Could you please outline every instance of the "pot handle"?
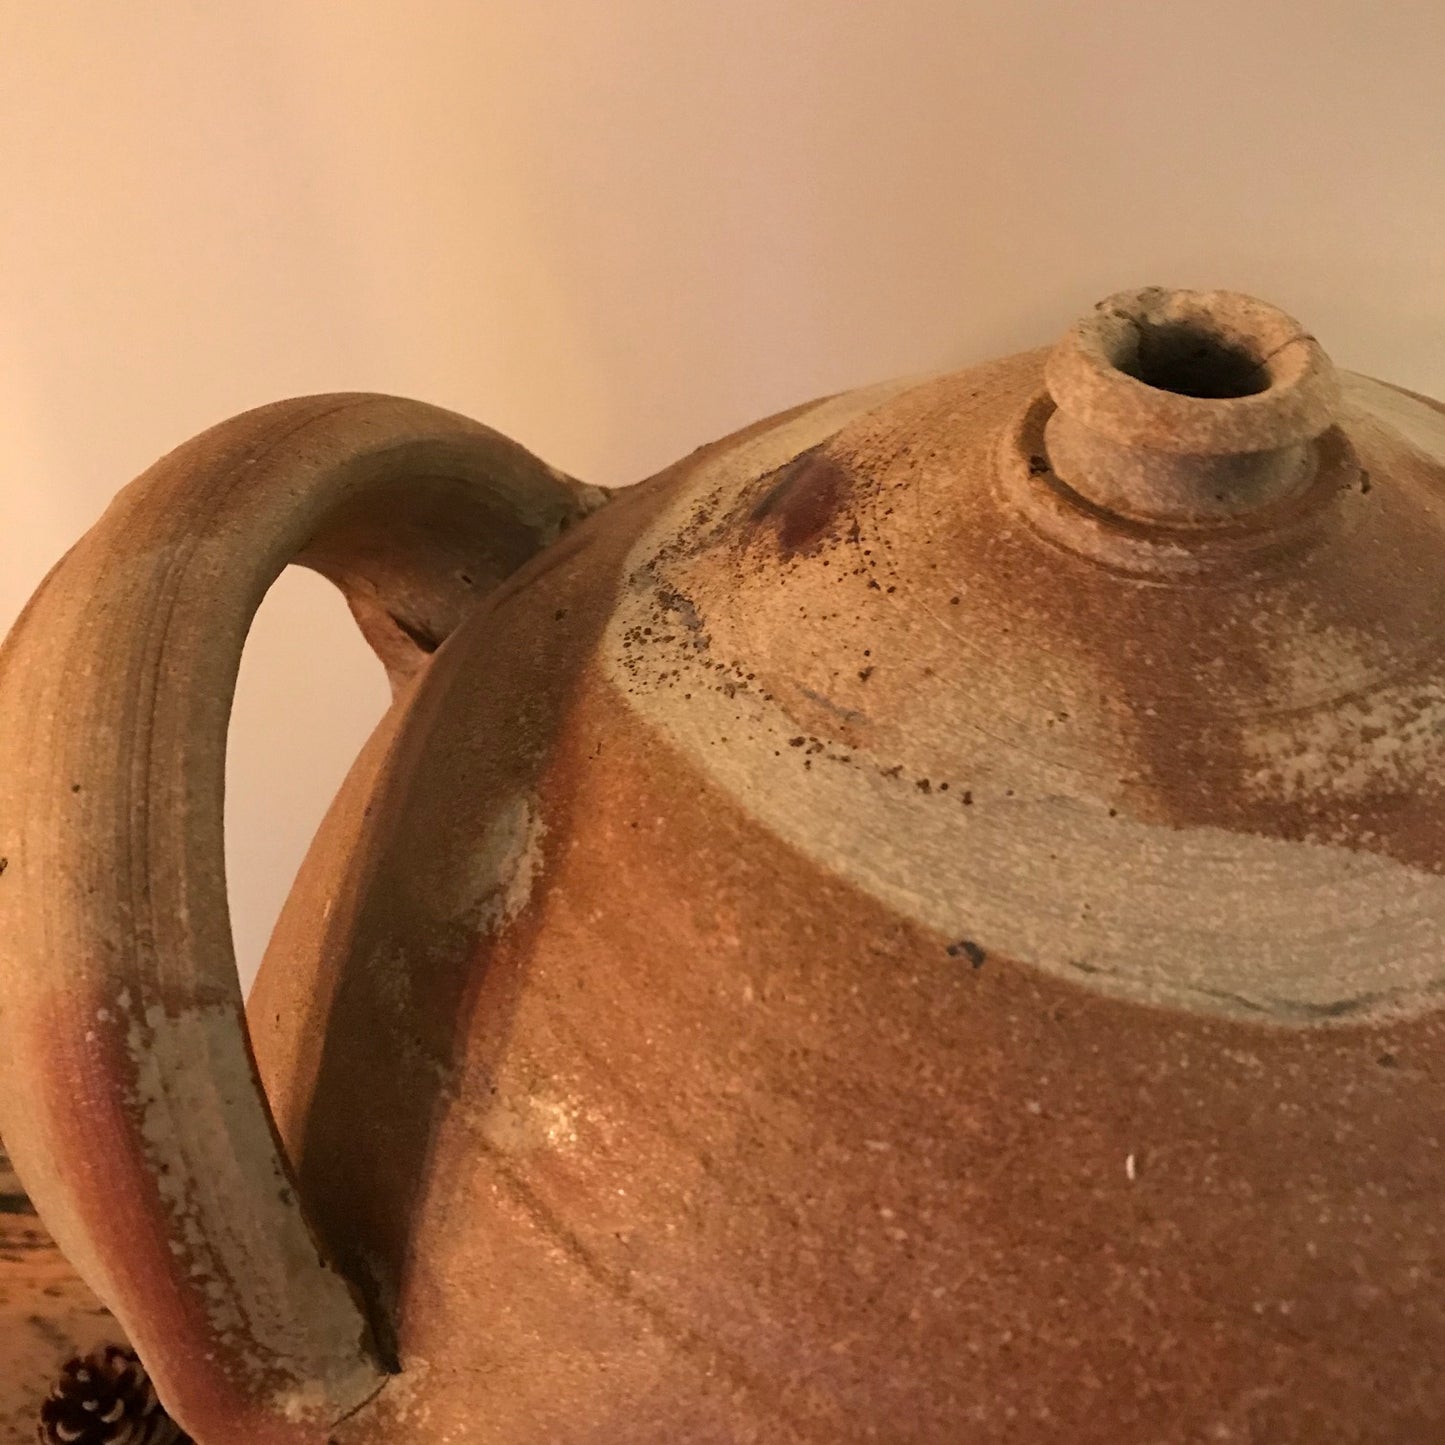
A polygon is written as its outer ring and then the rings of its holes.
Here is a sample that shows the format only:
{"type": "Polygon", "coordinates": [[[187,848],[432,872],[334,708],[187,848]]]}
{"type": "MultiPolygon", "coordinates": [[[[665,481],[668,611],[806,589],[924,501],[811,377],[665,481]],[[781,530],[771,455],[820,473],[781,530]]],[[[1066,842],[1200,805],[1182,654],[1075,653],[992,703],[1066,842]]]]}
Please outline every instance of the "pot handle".
{"type": "Polygon", "coordinates": [[[245,633],[266,589],[289,561],[311,566],[340,585],[363,632],[400,689],[481,596],[603,499],[498,434],[451,412],[394,398],[358,394],[299,398],[245,413],[182,445],[129,486],[43,582],[0,651],[0,1130],[36,1203],[70,1260],[114,1311],[145,1360],[169,1409],[200,1440],[261,1445],[316,1445],[384,1379],[358,1298],[317,1250],[263,1097],[248,1038],[229,925],[222,822],[226,730],[245,633]]]}

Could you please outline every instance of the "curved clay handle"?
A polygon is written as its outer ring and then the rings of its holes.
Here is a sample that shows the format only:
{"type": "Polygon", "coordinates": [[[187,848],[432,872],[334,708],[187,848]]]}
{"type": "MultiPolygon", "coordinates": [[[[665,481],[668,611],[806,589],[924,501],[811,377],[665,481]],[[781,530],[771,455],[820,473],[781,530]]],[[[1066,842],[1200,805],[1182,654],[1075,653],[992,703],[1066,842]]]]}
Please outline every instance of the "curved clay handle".
{"type": "Polygon", "coordinates": [[[361,1311],[347,1285],[319,1256],[276,1141],[250,1050],[230,935],[224,868],[222,811],[226,730],[243,640],[263,593],[288,561],[308,564],[339,583],[370,642],[400,685],[480,596],[602,499],[492,431],[446,411],[385,397],[343,395],[285,401],[226,422],[174,451],[129,487],[43,583],[0,652],[0,1129],[43,1216],[74,1264],[123,1322],[174,1414],[200,1440],[257,1445],[312,1445],[377,1389],[382,1378],[361,1311]]]}

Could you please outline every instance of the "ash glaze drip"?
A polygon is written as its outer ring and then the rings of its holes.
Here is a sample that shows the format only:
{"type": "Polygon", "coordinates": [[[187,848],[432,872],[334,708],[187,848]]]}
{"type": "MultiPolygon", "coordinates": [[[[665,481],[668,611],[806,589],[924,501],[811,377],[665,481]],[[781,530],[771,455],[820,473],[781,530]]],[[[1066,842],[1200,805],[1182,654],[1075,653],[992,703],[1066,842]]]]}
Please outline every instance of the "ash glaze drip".
{"type": "Polygon", "coordinates": [[[1213,526],[1257,519],[1306,490],[1317,469],[1315,441],[1333,425],[1339,400],[1334,367],[1314,339],[1286,313],[1252,298],[1224,291],[1196,292],[1151,288],[1110,296],[1070,330],[1049,356],[1045,381],[1055,409],[1045,429],[1048,462],[1054,474],[1081,498],[1115,517],[1173,528],[1213,526]]]}

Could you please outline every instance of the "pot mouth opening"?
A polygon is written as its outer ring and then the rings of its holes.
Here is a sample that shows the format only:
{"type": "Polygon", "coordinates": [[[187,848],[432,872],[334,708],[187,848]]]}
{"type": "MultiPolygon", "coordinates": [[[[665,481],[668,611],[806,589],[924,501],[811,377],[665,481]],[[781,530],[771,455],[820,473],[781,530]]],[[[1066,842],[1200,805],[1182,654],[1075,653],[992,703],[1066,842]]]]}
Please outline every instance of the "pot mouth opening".
{"type": "Polygon", "coordinates": [[[1339,387],[1331,364],[1313,336],[1288,314],[1256,298],[1226,291],[1193,291],[1152,287],[1107,297],[1071,328],[1049,354],[1045,370],[1046,389],[1059,409],[1083,427],[1118,444],[1160,453],[1223,455],[1278,449],[1307,442],[1333,425],[1339,387]]]}
{"type": "Polygon", "coordinates": [[[1260,394],[1273,384],[1266,358],[1244,339],[1226,336],[1203,319],[1153,321],[1140,319],[1131,331],[1119,337],[1112,361],[1116,369],[1157,390],[1199,399],[1225,399],[1260,394]]]}

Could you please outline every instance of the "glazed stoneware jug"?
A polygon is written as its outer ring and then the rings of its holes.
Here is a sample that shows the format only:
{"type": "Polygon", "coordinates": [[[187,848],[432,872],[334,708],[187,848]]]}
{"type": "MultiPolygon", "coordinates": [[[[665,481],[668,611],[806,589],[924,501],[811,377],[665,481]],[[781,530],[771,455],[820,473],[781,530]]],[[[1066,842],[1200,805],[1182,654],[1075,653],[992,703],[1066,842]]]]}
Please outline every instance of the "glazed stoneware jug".
{"type": "Polygon", "coordinates": [[[201,1445],[1159,1445],[1163,1442],[1433,1443],[1445,1439],[1445,1173],[1439,1088],[1445,1067],[1445,414],[1427,399],[1335,369],[1310,333],[1272,306],[1233,293],[1145,290],[1108,299],[1044,351],[820,400],[749,427],[610,499],[461,416],[390,398],[339,394],[265,406],[186,443],[130,486],[42,584],[0,657],[0,1129],[48,1228],[136,1345],[169,1409],[201,1445]],[[295,560],[335,580],[394,683],[394,702],[328,812],[242,1014],[222,874],[222,777],[229,704],[248,621],[277,571],[295,560]]]}

